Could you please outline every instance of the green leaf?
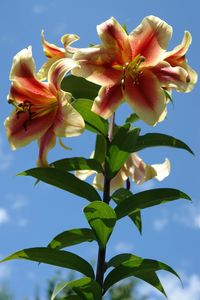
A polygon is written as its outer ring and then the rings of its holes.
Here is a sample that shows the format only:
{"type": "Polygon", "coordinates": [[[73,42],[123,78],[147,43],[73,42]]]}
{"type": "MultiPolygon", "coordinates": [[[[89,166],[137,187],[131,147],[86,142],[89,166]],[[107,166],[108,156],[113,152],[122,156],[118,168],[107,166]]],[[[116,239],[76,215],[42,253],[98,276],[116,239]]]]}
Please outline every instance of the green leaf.
{"type": "Polygon", "coordinates": [[[14,253],[0,261],[1,262],[3,262],[15,259],[21,259],[33,261],[41,263],[44,263],[74,270],[79,272],[89,277],[94,278],[94,272],[90,264],[85,260],[79,256],[70,252],[59,250],[52,249],[44,247],[40,247],[36,248],[32,248],[24,249],[14,253]]]}
{"type": "Polygon", "coordinates": [[[101,163],[103,163],[105,160],[106,153],[107,149],[107,145],[105,137],[101,135],[97,135],[96,137],[95,150],[94,155],[94,159],[100,162],[101,163]]]}
{"type": "MultiPolygon", "coordinates": [[[[160,188],[158,189],[154,189],[141,192],[133,195],[125,199],[123,202],[116,206],[115,211],[118,219],[122,218],[139,210],[161,204],[179,199],[184,199],[191,200],[191,199],[188,195],[181,191],[176,189],[164,188],[160,188]]],[[[119,197],[118,195],[118,191],[117,190],[112,196],[112,197],[116,202],[119,197]]]]}
{"type": "Polygon", "coordinates": [[[103,169],[101,165],[97,160],[93,159],[87,159],[83,157],[72,157],[70,158],[63,159],[56,161],[55,160],[52,164],[51,162],[51,166],[67,171],[82,170],[94,170],[99,173],[103,173],[103,169]]]}
{"type": "Polygon", "coordinates": [[[135,148],[140,130],[140,129],[136,128],[131,130],[129,130],[129,126],[125,125],[127,126],[120,127],[113,139],[113,140],[109,149],[108,155],[106,163],[106,168],[109,179],[112,179],[117,173],[121,168],[129,157],[130,153],[135,152],[135,148]]]}
{"type": "Polygon", "coordinates": [[[147,148],[151,147],[164,146],[168,146],[170,147],[183,149],[189,152],[194,155],[193,151],[191,150],[189,146],[180,140],[168,135],[157,133],[149,133],[138,137],[137,143],[135,151],[138,151],[147,148]]]}
{"type": "Polygon", "coordinates": [[[101,294],[101,288],[97,282],[90,278],[86,277],[80,279],[69,282],[64,282],[57,285],[52,295],[51,300],[54,300],[55,298],[64,288],[69,287],[81,297],[81,299],[86,300],[100,300],[102,299],[101,294]]]}
{"type": "Polygon", "coordinates": [[[77,295],[72,295],[68,296],[64,298],[60,299],[63,300],[81,300],[81,298],[77,295]]]}
{"type": "Polygon", "coordinates": [[[79,179],[75,176],[74,175],[60,169],[51,167],[48,167],[44,168],[35,168],[27,170],[17,175],[20,175],[31,176],[44,182],[57,187],[63,190],[64,190],[91,201],[101,200],[100,196],[99,195],[95,189],[89,184],[79,179]]]}
{"type": "Polygon", "coordinates": [[[164,89],[163,90],[165,95],[167,100],[169,100],[173,105],[174,102],[171,96],[170,92],[164,89]]]}
{"type": "Polygon", "coordinates": [[[100,247],[105,248],[105,247],[114,227],[116,222],[116,215],[113,209],[107,204],[101,201],[95,201],[84,208],[84,213],[88,221],[88,222],[95,233],[98,242],[100,247]]]}
{"type": "Polygon", "coordinates": [[[138,115],[135,113],[133,113],[128,116],[130,117],[127,117],[125,122],[128,123],[133,123],[139,120],[140,119],[138,115]]]}
{"type": "Polygon", "coordinates": [[[88,228],[81,228],[77,229],[73,229],[65,231],[54,237],[48,245],[48,247],[52,248],[53,249],[61,249],[70,246],[78,244],[85,242],[91,242],[95,240],[96,240],[96,238],[92,230],[88,228]]]}
{"type": "Polygon", "coordinates": [[[105,135],[103,136],[107,137],[108,131],[108,122],[104,119],[93,112],[91,110],[93,102],[91,100],[87,99],[78,99],[72,103],[73,107],[81,114],[85,122],[85,126],[87,130],[89,130],[98,134],[105,135]]]}
{"type": "Polygon", "coordinates": [[[144,259],[140,257],[134,255],[128,254],[123,254],[115,257],[111,259],[108,263],[109,266],[113,266],[115,267],[107,276],[104,283],[104,288],[106,292],[112,285],[125,278],[132,276],[139,278],[147,282],[153,286],[165,295],[166,295],[161,283],[155,271],[164,270],[169,272],[176,276],[180,279],[178,274],[169,266],[159,261],[148,259],[144,259]]]}
{"type": "Polygon", "coordinates": [[[65,91],[70,92],[73,96],[73,97],[77,99],[80,98],[94,99],[98,94],[100,87],[100,86],[90,82],[83,78],[71,75],[64,78],[61,84],[61,89],[63,89],[65,91]]]}
{"type": "MultiPolygon", "coordinates": [[[[130,197],[133,196],[133,193],[127,189],[123,188],[119,188],[114,194],[116,196],[112,199],[114,200],[116,204],[121,204],[125,199],[130,197]]],[[[141,235],[142,233],[142,222],[141,213],[139,209],[138,211],[131,213],[128,217],[133,221],[140,233],[141,235]]]]}

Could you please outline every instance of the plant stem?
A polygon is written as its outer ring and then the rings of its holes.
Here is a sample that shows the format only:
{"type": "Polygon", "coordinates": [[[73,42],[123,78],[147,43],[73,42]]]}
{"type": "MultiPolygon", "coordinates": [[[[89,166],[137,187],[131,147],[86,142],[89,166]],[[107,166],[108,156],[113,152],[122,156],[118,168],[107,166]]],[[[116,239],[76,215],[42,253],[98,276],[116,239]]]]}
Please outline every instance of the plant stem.
{"type": "MultiPolygon", "coordinates": [[[[99,247],[98,252],[97,270],[96,273],[96,280],[102,288],[103,289],[104,274],[105,268],[106,249],[106,247],[104,248],[99,247]]],[[[110,179],[108,179],[106,174],[104,174],[104,183],[103,198],[103,202],[109,204],[110,198],[110,179]]],[[[114,122],[115,118],[115,114],[113,114],[110,119],[109,127],[108,132],[108,136],[109,142],[111,142],[113,137],[114,122]]]]}

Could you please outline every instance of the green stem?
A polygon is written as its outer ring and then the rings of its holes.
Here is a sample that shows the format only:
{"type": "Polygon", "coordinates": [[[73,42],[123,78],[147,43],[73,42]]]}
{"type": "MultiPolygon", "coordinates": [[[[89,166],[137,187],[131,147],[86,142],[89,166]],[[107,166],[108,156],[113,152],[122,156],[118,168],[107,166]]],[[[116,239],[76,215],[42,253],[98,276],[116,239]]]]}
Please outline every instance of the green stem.
{"type": "MultiPolygon", "coordinates": [[[[98,282],[102,289],[102,293],[103,291],[103,286],[105,267],[106,251],[106,247],[104,248],[99,247],[98,252],[97,270],[96,273],[96,281],[98,282]]],[[[104,183],[103,198],[103,202],[109,204],[110,198],[110,179],[108,179],[106,174],[104,174],[104,183]]],[[[110,141],[111,143],[113,136],[114,123],[115,115],[113,114],[110,119],[108,134],[109,143],[110,141]]]]}

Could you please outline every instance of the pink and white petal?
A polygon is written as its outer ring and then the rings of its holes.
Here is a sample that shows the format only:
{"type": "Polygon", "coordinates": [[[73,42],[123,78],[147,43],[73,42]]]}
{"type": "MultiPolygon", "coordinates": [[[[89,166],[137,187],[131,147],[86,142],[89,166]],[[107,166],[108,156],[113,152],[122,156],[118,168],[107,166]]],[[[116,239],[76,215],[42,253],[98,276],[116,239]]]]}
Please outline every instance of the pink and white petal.
{"type": "Polygon", "coordinates": [[[165,22],[159,18],[154,16],[149,16],[144,18],[139,26],[130,33],[129,38],[130,43],[132,51],[132,59],[139,54],[145,57],[145,61],[142,65],[156,65],[161,59],[162,54],[163,54],[167,47],[172,35],[172,27],[165,22]]]}
{"type": "Polygon", "coordinates": [[[10,79],[14,82],[12,83],[25,91],[34,99],[50,98],[54,96],[52,94],[49,90],[48,85],[47,83],[43,83],[36,79],[35,70],[35,64],[34,60],[32,56],[32,52],[31,47],[27,47],[29,48],[24,49],[17,54],[13,59],[13,62],[10,74],[10,79]]]}
{"type": "Polygon", "coordinates": [[[165,162],[161,164],[155,164],[151,165],[154,170],[156,171],[157,175],[155,177],[158,181],[162,181],[164,179],[168,176],[169,176],[171,167],[170,165],[170,161],[167,159],[165,159],[165,162]]]}
{"type": "Polygon", "coordinates": [[[186,92],[190,84],[190,78],[188,72],[183,68],[179,66],[173,67],[168,63],[163,61],[156,66],[151,69],[151,70],[157,77],[164,87],[176,89],[177,91],[181,91],[186,92]]]}
{"type": "Polygon", "coordinates": [[[54,44],[52,44],[46,41],[44,35],[44,31],[41,32],[41,37],[43,49],[45,54],[48,58],[51,58],[55,56],[61,58],[65,57],[65,49],[59,47],[54,44]]]}
{"type": "Polygon", "coordinates": [[[112,17],[105,22],[97,26],[97,31],[102,41],[105,48],[107,49],[111,49],[115,54],[117,60],[119,64],[123,64],[122,65],[128,61],[130,61],[132,57],[131,52],[131,50],[127,33],[125,31],[121,25],[112,17]]]}
{"type": "Polygon", "coordinates": [[[190,33],[191,32],[185,31],[184,34],[181,44],[177,46],[171,51],[164,53],[163,58],[163,60],[165,60],[171,64],[171,66],[175,66],[180,65],[184,60],[185,62],[185,55],[192,41],[192,37],[190,33]]]}
{"type": "Polygon", "coordinates": [[[198,75],[196,71],[192,69],[189,65],[186,65],[185,68],[188,73],[188,75],[190,79],[190,81],[188,87],[185,92],[189,92],[193,89],[195,84],[196,84],[198,79],[198,75]]]}
{"type": "Polygon", "coordinates": [[[135,112],[143,121],[152,126],[156,125],[156,123],[161,122],[165,118],[166,114],[166,97],[159,81],[155,75],[150,71],[145,69],[139,74],[137,79],[133,80],[130,76],[126,78],[125,85],[125,95],[128,102],[135,112]]]}
{"type": "Polygon", "coordinates": [[[49,86],[51,90],[54,94],[57,94],[57,91],[59,91],[62,80],[66,74],[76,67],[79,67],[78,63],[72,59],[68,58],[64,58],[59,60],[58,60],[51,66],[49,71],[48,74],[48,78],[49,86]]]}
{"type": "Polygon", "coordinates": [[[34,77],[35,73],[36,65],[35,67],[35,62],[32,56],[32,49],[30,45],[29,47],[22,50],[15,55],[13,59],[13,62],[10,73],[10,81],[17,80],[22,77],[34,77]]]}
{"type": "Polygon", "coordinates": [[[38,80],[43,81],[47,79],[49,70],[50,68],[53,64],[54,63],[59,59],[60,59],[59,57],[55,56],[51,58],[46,61],[42,66],[38,72],[37,75],[38,80]]]}
{"type": "Polygon", "coordinates": [[[65,56],[71,58],[73,54],[74,54],[77,49],[69,46],[72,43],[80,39],[80,37],[74,34],[66,34],[62,36],[61,41],[63,43],[65,50],[65,56]]]}
{"type": "Polygon", "coordinates": [[[95,176],[95,177],[93,181],[93,184],[92,185],[97,189],[101,191],[103,191],[104,183],[104,178],[103,174],[99,173],[95,176]]]}
{"type": "Polygon", "coordinates": [[[110,192],[112,192],[120,188],[123,188],[124,186],[124,182],[127,178],[125,180],[124,176],[123,171],[120,170],[117,174],[111,181],[110,188],[110,192]]]}
{"type": "Polygon", "coordinates": [[[78,170],[76,171],[75,172],[75,176],[80,179],[83,180],[88,179],[86,178],[96,173],[95,171],[91,170],[78,170]]]}
{"type": "Polygon", "coordinates": [[[12,114],[6,119],[4,123],[8,140],[12,149],[15,150],[18,148],[25,146],[34,140],[40,138],[48,129],[54,121],[55,116],[55,112],[54,111],[50,113],[37,118],[33,119],[30,118],[30,113],[28,112],[18,112],[17,114],[15,109],[12,114]]]}
{"type": "Polygon", "coordinates": [[[61,92],[59,96],[59,108],[58,106],[57,114],[54,125],[54,131],[57,136],[62,137],[68,137],[77,136],[81,134],[84,131],[85,125],[84,121],[82,117],[72,106],[68,101],[67,97],[69,97],[68,93],[61,92]]]}
{"type": "Polygon", "coordinates": [[[46,167],[48,166],[47,155],[50,150],[55,146],[56,142],[56,137],[53,131],[53,129],[51,126],[41,137],[38,142],[39,148],[39,154],[37,164],[40,167],[46,167]]]}
{"type": "Polygon", "coordinates": [[[90,47],[92,48],[80,49],[74,54],[73,59],[78,62],[80,67],[72,70],[72,74],[76,76],[85,78],[90,81],[99,85],[106,86],[112,85],[119,81],[122,75],[122,71],[117,70],[113,68],[115,61],[115,57],[112,51],[108,51],[107,49],[100,47],[90,47]]]}
{"type": "Polygon", "coordinates": [[[123,94],[121,86],[121,84],[118,84],[113,86],[107,87],[102,87],[100,90],[98,95],[95,99],[92,107],[92,111],[97,114],[106,119],[108,119],[115,111],[122,101],[123,99],[123,94]]]}

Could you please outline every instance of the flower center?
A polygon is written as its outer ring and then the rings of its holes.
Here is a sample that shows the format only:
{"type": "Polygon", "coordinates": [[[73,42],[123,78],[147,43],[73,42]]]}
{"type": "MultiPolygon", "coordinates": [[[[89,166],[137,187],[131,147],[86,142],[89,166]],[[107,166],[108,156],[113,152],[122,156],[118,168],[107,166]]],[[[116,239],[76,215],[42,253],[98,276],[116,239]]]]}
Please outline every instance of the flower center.
{"type": "Polygon", "coordinates": [[[18,103],[14,100],[10,99],[9,98],[8,103],[13,105],[16,109],[16,114],[17,120],[21,117],[19,116],[25,113],[27,114],[27,119],[24,121],[23,126],[25,131],[27,131],[28,127],[32,120],[43,116],[53,111],[54,109],[55,111],[58,104],[57,101],[51,101],[53,102],[46,104],[48,105],[40,104],[34,104],[29,101],[30,100],[25,100],[25,101],[21,103],[18,103]]]}
{"type": "Polygon", "coordinates": [[[138,77],[142,72],[140,69],[141,64],[145,61],[145,57],[139,54],[130,62],[126,62],[123,66],[119,65],[114,65],[113,68],[117,70],[119,70],[123,72],[122,78],[121,80],[122,88],[125,89],[125,82],[127,77],[130,76],[133,80],[133,84],[138,84],[138,77]]]}

